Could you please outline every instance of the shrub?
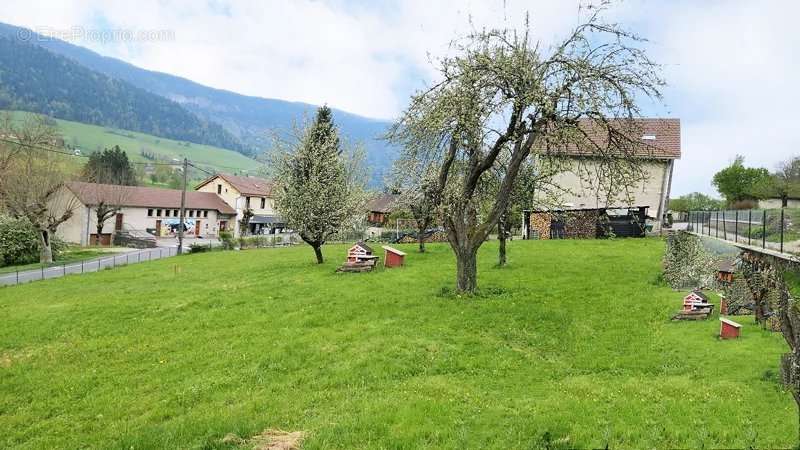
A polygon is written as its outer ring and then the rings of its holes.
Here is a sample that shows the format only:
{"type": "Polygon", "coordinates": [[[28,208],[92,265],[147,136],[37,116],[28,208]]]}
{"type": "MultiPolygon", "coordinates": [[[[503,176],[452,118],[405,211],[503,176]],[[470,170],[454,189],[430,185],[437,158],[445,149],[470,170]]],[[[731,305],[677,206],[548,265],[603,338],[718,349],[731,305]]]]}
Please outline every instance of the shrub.
{"type": "Polygon", "coordinates": [[[190,245],[190,252],[193,253],[200,253],[210,251],[212,250],[210,244],[206,244],[194,243],[190,245]]]}
{"type": "Polygon", "coordinates": [[[235,240],[232,233],[226,231],[222,231],[219,235],[220,240],[222,245],[222,248],[226,250],[232,250],[235,246],[235,240]]]}
{"type": "Polygon", "coordinates": [[[663,264],[664,270],[664,278],[673,289],[694,288],[703,288],[711,285],[714,277],[714,266],[712,257],[704,248],[701,241],[698,237],[685,232],[677,232],[668,238],[663,264]]]}
{"type": "Polygon", "coordinates": [[[39,239],[37,231],[30,222],[26,220],[16,219],[5,217],[0,217],[0,265],[4,266],[9,265],[26,264],[35,262],[39,260],[39,239]]]}
{"type": "MultiPolygon", "coordinates": [[[[35,227],[28,221],[24,219],[16,219],[4,216],[0,216],[0,266],[4,266],[35,263],[39,261],[40,253],[40,245],[39,234],[35,227]]],[[[67,246],[65,242],[60,239],[53,237],[51,244],[54,259],[57,259],[59,255],[67,246]]]]}

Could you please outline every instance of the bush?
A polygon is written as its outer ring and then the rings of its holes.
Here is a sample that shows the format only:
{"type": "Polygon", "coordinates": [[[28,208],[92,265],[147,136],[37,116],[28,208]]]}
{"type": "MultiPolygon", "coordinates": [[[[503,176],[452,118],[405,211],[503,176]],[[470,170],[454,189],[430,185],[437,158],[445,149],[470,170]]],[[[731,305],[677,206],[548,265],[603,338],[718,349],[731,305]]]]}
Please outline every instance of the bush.
{"type": "Polygon", "coordinates": [[[210,251],[212,250],[211,245],[207,244],[194,243],[190,245],[190,252],[194,254],[195,253],[200,253],[210,251]]]}
{"type": "Polygon", "coordinates": [[[234,249],[235,245],[235,240],[232,233],[226,231],[222,231],[219,235],[220,240],[222,245],[222,248],[226,250],[230,250],[234,249]]]}
{"type": "Polygon", "coordinates": [[[33,263],[39,260],[39,239],[37,231],[27,220],[22,220],[5,217],[0,217],[0,265],[4,266],[33,263]]]}
{"type": "Polygon", "coordinates": [[[710,254],[706,251],[698,237],[684,232],[677,232],[668,238],[663,262],[664,278],[673,289],[694,288],[703,288],[711,285],[714,277],[714,263],[710,254]]]}
{"type": "MultiPolygon", "coordinates": [[[[40,257],[40,241],[39,234],[35,227],[28,220],[22,219],[15,219],[8,217],[0,216],[0,266],[5,266],[27,264],[38,262],[40,257]]],[[[66,243],[60,239],[53,237],[51,244],[54,261],[58,256],[66,247],[66,243]]]]}

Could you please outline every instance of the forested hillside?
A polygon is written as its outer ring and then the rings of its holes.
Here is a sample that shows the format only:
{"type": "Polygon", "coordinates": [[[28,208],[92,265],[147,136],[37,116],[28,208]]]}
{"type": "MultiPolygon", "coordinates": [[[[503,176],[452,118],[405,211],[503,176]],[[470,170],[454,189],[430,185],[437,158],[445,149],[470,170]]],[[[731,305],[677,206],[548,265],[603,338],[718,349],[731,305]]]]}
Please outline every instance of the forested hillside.
{"type": "Polygon", "coordinates": [[[211,145],[241,151],[245,149],[238,139],[219,125],[199,118],[176,103],[125,82],[91,70],[70,59],[53,53],[41,47],[18,40],[0,37],[0,109],[29,111],[46,114],[56,118],[123,129],[131,130],[178,140],[211,145]]]}
{"type": "MultiPolygon", "coordinates": [[[[54,53],[68,58],[92,70],[126,82],[152,93],[174,101],[204,120],[222,125],[229,132],[239,139],[244,147],[215,144],[222,147],[231,148],[246,154],[261,151],[269,145],[269,136],[273,131],[286,132],[296,123],[312,116],[317,106],[304,103],[242,95],[237,93],[209,87],[178,76],[143,69],[117,59],[103,56],[85,48],[56,39],[41,37],[32,32],[31,42],[54,53]]],[[[397,155],[397,149],[380,139],[391,123],[353,114],[333,108],[333,114],[336,124],[341,127],[342,135],[349,140],[363,143],[367,153],[367,162],[373,171],[372,182],[379,185],[382,176],[397,155]]],[[[0,35],[13,39],[22,32],[27,35],[30,31],[0,22],[0,35]]]]}

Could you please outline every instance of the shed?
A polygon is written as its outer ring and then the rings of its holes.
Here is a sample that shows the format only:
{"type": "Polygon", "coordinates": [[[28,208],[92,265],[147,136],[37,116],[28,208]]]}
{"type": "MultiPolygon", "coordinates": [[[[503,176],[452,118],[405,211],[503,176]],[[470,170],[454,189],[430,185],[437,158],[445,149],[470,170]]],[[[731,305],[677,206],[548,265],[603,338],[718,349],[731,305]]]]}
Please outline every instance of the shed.
{"type": "Polygon", "coordinates": [[[390,268],[395,267],[399,267],[404,265],[404,258],[406,255],[406,253],[392,247],[388,246],[381,246],[385,250],[384,261],[384,266],[390,268]]]}
{"type": "Polygon", "coordinates": [[[728,319],[724,318],[720,318],[721,324],[719,337],[722,339],[734,339],[740,337],[740,332],[742,325],[728,319]]]}
{"type": "Polygon", "coordinates": [[[373,260],[377,258],[377,256],[373,255],[373,250],[367,245],[363,242],[360,241],[353,245],[348,251],[347,262],[350,263],[357,263],[364,262],[368,260],[373,260]]]}

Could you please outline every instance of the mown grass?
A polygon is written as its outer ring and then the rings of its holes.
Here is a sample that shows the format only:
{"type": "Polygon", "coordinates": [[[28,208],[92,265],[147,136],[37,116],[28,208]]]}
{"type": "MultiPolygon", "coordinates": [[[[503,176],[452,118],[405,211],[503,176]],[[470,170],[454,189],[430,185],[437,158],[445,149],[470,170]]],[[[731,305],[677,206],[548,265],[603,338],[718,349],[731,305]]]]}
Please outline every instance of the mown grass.
{"type": "Polygon", "coordinates": [[[453,284],[454,262],[447,245],[429,245],[429,253],[419,255],[410,244],[407,267],[364,274],[334,274],[345,253],[346,246],[326,246],[327,263],[315,266],[309,247],[198,254],[96,273],[0,289],[0,448],[236,448],[221,441],[230,432],[247,438],[269,428],[307,432],[304,448],[475,448],[606,447],[616,448],[789,447],[796,441],[797,413],[790,394],[781,389],[776,370],[785,345],[780,335],[760,330],[746,317],[741,340],[718,341],[719,321],[671,323],[669,317],[681,304],[682,293],[657,284],[663,242],[656,240],[616,240],[612,241],[513,241],[509,249],[510,267],[494,269],[496,245],[487,243],[480,253],[479,280],[483,295],[462,299],[447,292],[453,284]]]}

